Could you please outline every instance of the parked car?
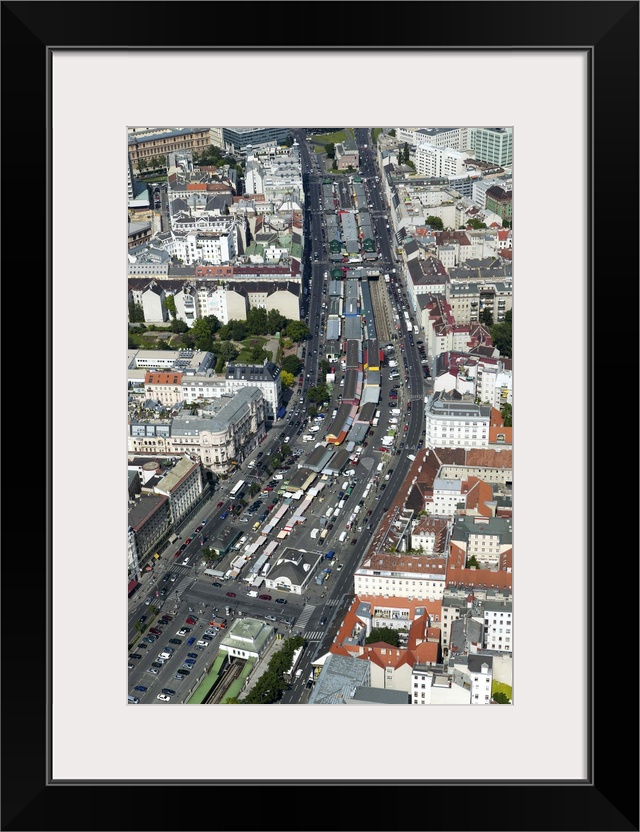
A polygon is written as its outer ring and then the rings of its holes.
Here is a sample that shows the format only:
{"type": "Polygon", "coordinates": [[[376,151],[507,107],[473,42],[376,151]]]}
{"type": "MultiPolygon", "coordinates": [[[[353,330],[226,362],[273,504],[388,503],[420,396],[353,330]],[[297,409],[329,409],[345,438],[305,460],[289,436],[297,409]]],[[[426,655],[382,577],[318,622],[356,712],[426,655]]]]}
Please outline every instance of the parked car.
{"type": "Polygon", "coordinates": [[[259,598],[260,599],[269,601],[272,600],[272,596],[271,596],[267,594],[262,594],[258,596],[259,598]]]}

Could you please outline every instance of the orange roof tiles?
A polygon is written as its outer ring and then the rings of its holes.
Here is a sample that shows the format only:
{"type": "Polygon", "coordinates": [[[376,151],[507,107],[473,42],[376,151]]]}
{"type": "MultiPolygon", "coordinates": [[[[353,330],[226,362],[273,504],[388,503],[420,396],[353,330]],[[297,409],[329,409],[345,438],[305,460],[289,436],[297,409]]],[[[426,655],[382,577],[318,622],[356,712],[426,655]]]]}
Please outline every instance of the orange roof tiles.
{"type": "Polygon", "coordinates": [[[167,372],[160,372],[148,371],[145,376],[145,384],[154,384],[158,385],[165,384],[180,384],[183,376],[182,373],[173,371],[167,372]]]}
{"type": "Polygon", "coordinates": [[[494,571],[477,569],[455,568],[450,567],[447,572],[447,585],[450,586],[460,585],[472,587],[478,587],[508,589],[512,589],[512,573],[504,571],[494,571]]]}

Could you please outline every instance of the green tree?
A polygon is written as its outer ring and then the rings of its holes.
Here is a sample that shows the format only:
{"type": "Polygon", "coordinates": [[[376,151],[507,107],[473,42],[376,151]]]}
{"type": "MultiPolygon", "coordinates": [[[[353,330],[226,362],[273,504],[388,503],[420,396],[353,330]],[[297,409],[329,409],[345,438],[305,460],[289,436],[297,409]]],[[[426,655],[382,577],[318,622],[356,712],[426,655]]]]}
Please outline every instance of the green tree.
{"type": "Polygon", "coordinates": [[[443,230],[444,226],[441,218],[436,216],[431,215],[426,218],[425,223],[429,226],[434,230],[443,230]]]}
{"type": "Polygon", "coordinates": [[[307,394],[308,401],[317,405],[330,401],[330,393],[325,383],[321,383],[308,389],[307,394]]]}
{"type": "Polygon", "coordinates": [[[191,333],[195,340],[196,346],[199,350],[211,351],[215,334],[220,328],[220,321],[214,316],[207,316],[196,320],[191,328],[191,333]]]}
{"type": "Polygon", "coordinates": [[[247,321],[246,323],[249,334],[254,335],[263,335],[267,333],[267,310],[263,308],[256,308],[254,307],[249,310],[247,314],[247,321]]]}
{"type": "Polygon", "coordinates": [[[282,389],[291,389],[295,382],[295,376],[283,369],[280,374],[281,383],[282,389]]]}
{"type": "Polygon", "coordinates": [[[232,341],[224,341],[220,342],[216,342],[216,353],[218,357],[218,360],[222,359],[223,363],[234,361],[237,357],[239,353],[235,345],[232,341]]]}
{"type": "Polygon", "coordinates": [[[253,364],[262,364],[265,360],[270,360],[271,354],[265,351],[261,346],[257,345],[250,348],[249,359],[253,364]]]}
{"type": "Polygon", "coordinates": [[[232,324],[231,329],[231,336],[232,340],[239,342],[243,341],[247,337],[248,333],[248,328],[246,322],[238,320],[230,322],[232,324]]]}
{"type": "Polygon", "coordinates": [[[289,355],[282,361],[281,368],[282,370],[290,373],[295,376],[296,376],[303,367],[303,363],[297,355],[289,355]]]}
{"type": "Polygon", "coordinates": [[[287,325],[286,334],[295,342],[301,343],[310,337],[310,329],[304,321],[290,321],[287,325]]]}
{"type": "Polygon", "coordinates": [[[331,366],[328,360],[322,359],[319,363],[319,371],[323,376],[330,372],[331,366]]]}
{"type": "Polygon", "coordinates": [[[249,490],[251,496],[253,496],[258,493],[261,489],[261,486],[255,481],[251,483],[249,490]]]}
{"type": "Polygon", "coordinates": [[[166,309],[172,318],[175,320],[177,315],[177,312],[175,304],[175,299],[173,295],[166,295],[164,300],[164,304],[166,309]]]}
{"type": "Polygon", "coordinates": [[[501,413],[503,417],[505,427],[512,427],[513,421],[512,408],[512,404],[505,402],[501,408],[501,413]]]}
{"type": "Polygon", "coordinates": [[[328,143],[323,146],[328,157],[329,158],[333,159],[335,156],[335,144],[333,143],[328,143]]]}
{"type": "Polygon", "coordinates": [[[466,564],[467,568],[473,567],[478,568],[479,564],[475,556],[476,555],[471,555],[468,559],[466,564]]]}
{"type": "Polygon", "coordinates": [[[283,458],[285,459],[292,454],[292,451],[289,445],[285,443],[283,443],[280,448],[280,452],[283,458]]]}
{"type": "Polygon", "coordinates": [[[510,704],[510,700],[508,696],[504,693],[500,691],[498,691],[493,694],[492,698],[494,703],[501,704],[510,704]]]}
{"type": "Polygon", "coordinates": [[[466,225],[474,230],[478,230],[487,228],[486,224],[480,220],[476,218],[472,218],[467,221],[466,225]]]}
{"type": "Polygon", "coordinates": [[[485,307],[480,314],[480,322],[484,325],[488,327],[492,326],[494,322],[493,315],[493,311],[489,307],[485,307]]]}
{"type": "Polygon", "coordinates": [[[512,309],[505,314],[505,321],[497,323],[490,327],[490,333],[494,345],[500,352],[502,356],[512,358],[512,309]]]}
{"type": "Polygon", "coordinates": [[[312,418],[316,416],[318,413],[318,411],[315,405],[309,405],[306,411],[308,416],[312,418]]]}
{"type": "Polygon", "coordinates": [[[405,164],[407,164],[410,160],[410,153],[408,143],[405,142],[404,148],[403,159],[405,164]]]}
{"type": "Polygon", "coordinates": [[[272,335],[282,330],[288,324],[288,319],[275,309],[270,309],[267,314],[267,319],[266,332],[272,335]]]}
{"type": "Polygon", "coordinates": [[[381,642],[395,647],[399,647],[399,636],[398,631],[387,627],[380,627],[376,628],[372,628],[370,635],[366,639],[365,643],[369,644],[381,642]]]}
{"type": "Polygon", "coordinates": [[[268,462],[267,467],[275,471],[281,464],[283,460],[281,455],[277,453],[273,453],[268,462]]]}
{"type": "Polygon", "coordinates": [[[129,304],[129,322],[134,323],[144,322],[144,313],[143,308],[141,305],[131,301],[129,304]]]}
{"type": "Polygon", "coordinates": [[[169,328],[171,332],[179,334],[183,334],[189,332],[189,326],[184,321],[177,319],[172,320],[169,328]]]}

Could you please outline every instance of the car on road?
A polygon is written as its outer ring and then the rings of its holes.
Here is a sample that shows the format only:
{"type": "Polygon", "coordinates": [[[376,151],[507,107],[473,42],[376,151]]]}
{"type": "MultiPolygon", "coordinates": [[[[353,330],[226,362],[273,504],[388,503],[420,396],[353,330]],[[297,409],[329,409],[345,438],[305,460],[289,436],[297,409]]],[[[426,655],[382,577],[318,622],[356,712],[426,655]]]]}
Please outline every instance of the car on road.
{"type": "Polygon", "coordinates": [[[219,582],[213,582],[213,584],[211,584],[215,587],[220,588],[222,587],[222,584],[219,582]]]}
{"type": "Polygon", "coordinates": [[[135,686],[134,690],[141,692],[145,692],[149,689],[147,687],[142,685],[137,685],[139,686],[135,686]]]}
{"type": "Polygon", "coordinates": [[[357,542],[357,538],[355,538],[351,540],[351,544],[352,546],[356,544],[357,542]]]}
{"type": "Polygon", "coordinates": [[[276,603],[282,604],[286,604],[287,602],[287,600],[283,598],[278,598],[277,600],[276,598],[276,603]]]}
{"type": "Polygon", "coordinates": [[[221,502],[218,502],[216,507],[219,508],[221,508],[223,505],[223,501],[219,501],[221,502]]]}
{"type": "Polygon", "coordinates": [[[272,600],[272,596],[271,596],[267,594],[262,594],[258,596],[259,598],[260,599],[269,601],[272,600]]]}
{"type": "Polygon", "coordinates": [[[327,618],[326,616],[322,616],[320,619],[319,623],[322,627],[323,626],[327,623],[327,618]]]}
{"type": "Polygon", "coordinates": [[[186,546],[192,542],[192,538],[190,536],[185,542],[184,546],[186,547],[186,546]]]}
{"type": "Polygon", "coordinates": [[[338,570],[336,571],[341,571],[343,567],[343,564],[341,563],[339,563],[336,568],[338,570]]]}
{"type": "Polygon", "coordinates": [[[170,575],[168,574],[166,574],[163,579],[163,583],[167,583],[165,582],[169,581],[170,575]]]}
{"type": "Polygon", "coordinates": [[[175,582],[177,580],[177,576],[176,574],[172,574],[170,580],[172,581],[170,582],[175,582]]]}
{"type": "Polygon", "coordinates": [[[196,527],[195,532],[195,533],[199,533],[202,530],[203,526],[204,525],[200,525],[196,527]]]}
{"type": "Polygon", "coordinates": [[[187,548],[187,544],[186,542],[182,544],[179,551],[182,552],[187,548]]]}
{"type": "Polygon", "coordinates": [[[156,675],[159,673],[159,670],[157,666],[152,666],[146,671],[149,673],[156,675]]]}
{"type": "Polygon", "coordinates": [[[144,615],[139,618],[139,623],[143,623],[146,622],[148,616],[144,615]]]}
{"type": "Polygon", "coordinates": [[[236,593],[232,592],[227,592],[226,595],[228,597],[232,597],[232,598],[236,597],[236,593]]]}
{"type": "Polygon", "coordinates": [[[178,645],[182,644],[182,639],[174,638],[170,639],[169,638],[169,643],[172,644],[178,645]]]}
{"type": "Polygon", "coordinates": [[[176,695],[176,693],[174,690],[166,688],[162,688],[162,693],[166,695],[171,697],[176,695]]]}
{"type": "Polygon", "coordinates": [[[179,557],[181,553],[181,551],[180,549],[176,551],[173,556],[175,558],[179,557]]]}

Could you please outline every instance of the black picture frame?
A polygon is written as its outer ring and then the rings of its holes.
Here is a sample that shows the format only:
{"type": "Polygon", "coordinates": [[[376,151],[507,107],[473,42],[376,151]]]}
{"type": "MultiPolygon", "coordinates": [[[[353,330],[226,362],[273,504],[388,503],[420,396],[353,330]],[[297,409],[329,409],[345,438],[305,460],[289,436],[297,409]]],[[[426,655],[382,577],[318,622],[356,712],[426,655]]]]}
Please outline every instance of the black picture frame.
{"type": "MultiPolygon", "coordinates": [[[[632,273],[623,294],[634,302],[632,331],[637,332],[637,253],[611,245],[611,229],[638,235],[637,195],[630,195],[621,211],[621,181],[612,171],[612,143],[624,142],[624,180],[638,182],[638,2],[566,2],[340,3],[340,24],[309,32],[298,4],[198,3],[163,4],[198,25],[162,26],[151,12],[158,4],[118,2],[2,2],[2,104],[4,119],[3,165],[5,281],[15,268],[6,240],[24,230],[25,212],[8,208],[25,183],[25,167],[14,163],[16,151],[40,181],[46,176],[50,110],[49,61],[53,49],[172,48],[189,50],[208,46],[207,33],[216,32],[225,46],[241,41],[240,49],[265,50],[264,27],[241,27],[247,13],[278,14],[277,42],[305,48],[466,50],[491,48],[512,50],[581,49],[590,54],[591,112],[590,293],[591,351],[587,358],[590,382],[590,513],[589,586],[592,616],[588,642],[590,657],[590,700],[589,777],[584,783],[489,781],[482,779],[482,754],[478,755],[478,780],[439,783],[349,780],[338,762],[336,784],[279,778],[254,784],[232,783],[212,799],[196,784],[145,780],[146,766],[161,753],[140,745],[128,753],[140,755],[140,780],[110,783],[55,783],[48,781],[51,634],[49,521],[24,547],[17,530],[1,562],[5,634],[24,615],[41,631],[45,619],[48,637],[20,668],[15,666],[14,642],[3,653],[2,776],[2,830],[120,830],[150,827],[160,830],[212,828],[398,830],[402,829],[571,830],[638,830],[637,649],[629,656],[623,635],[637,628],[637,552],[624,563],[623,589],[631,587],[630,597],[620,594],[611,608],[620,543],[604,533],[615,520],[596,500],[596,483],[627,450],[611,442],[610,397],[633,393],[619,363],[607,361],[607,383],[596,386],[597,372],[616,320],[602,308],[619,305],[603,292],[608,275],[632,273]],[[5,135],[13,120],[20,122],[19,146],[5,135]],[[219,31],[228,20],[229,32],[219,31]]],[[[33,477],[34,460],[11,456],[11,465],[29,471],[21,478],[12,472],[10,487],[31,521],[19,532],[31,538],[34,514],[50,519],[50,487],[33,477]],[[46,505],[36,512],[29,498],[46,490],[46,505]]],[[[37,420],[46,422],[47,480],[50,484],[51,412],[50,388],[51,306],[49,296],[39,321],[44,343],[32,352],[48,379],[47,407],[37,420]]],[[[35,280],[42,297],[50,251],[50,215],[29,255],[38,263],[35,280]]],[[[576,683],[565,666],[555,664],[548,671],[545,696],[566,696],[576,683]]],[[[289,771],[307,749],[291,746],[289,771]]],[[[560,350],[562,321],[558,320],[555,350],[560,350]]],[[[570,594],[558,601],[559,618],[570,594]]],[[[509,773],[509,759],[500,759],[502,770],[509,773]]]]}

